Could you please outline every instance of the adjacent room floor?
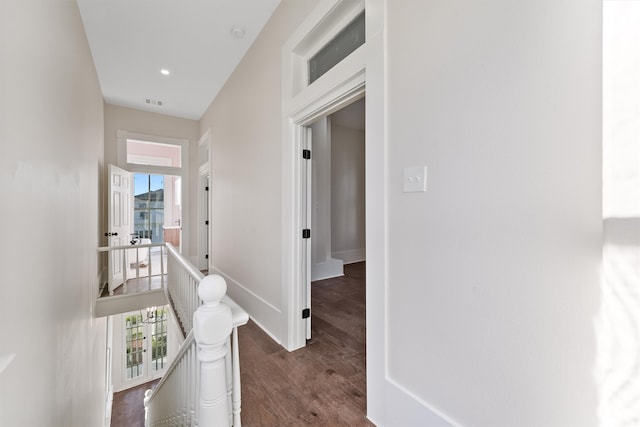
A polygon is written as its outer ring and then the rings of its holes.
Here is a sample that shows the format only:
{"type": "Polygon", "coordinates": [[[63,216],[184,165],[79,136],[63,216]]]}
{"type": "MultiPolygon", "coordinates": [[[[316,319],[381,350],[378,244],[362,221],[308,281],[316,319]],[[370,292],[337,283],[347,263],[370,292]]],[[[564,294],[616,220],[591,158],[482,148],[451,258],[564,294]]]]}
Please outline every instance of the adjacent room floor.
{"type": "Polygon", "coordinates": [[[372,426],[366,419],[365,318],[365,262],[345,265],[345,276],[312,283],[312,339],[305,348],[292,352],[287,351],[273,341],[252,322],[239,329],[242,389],[242,425],[247,426],[298,426],[313,425],[336,426],[372,426]]]}

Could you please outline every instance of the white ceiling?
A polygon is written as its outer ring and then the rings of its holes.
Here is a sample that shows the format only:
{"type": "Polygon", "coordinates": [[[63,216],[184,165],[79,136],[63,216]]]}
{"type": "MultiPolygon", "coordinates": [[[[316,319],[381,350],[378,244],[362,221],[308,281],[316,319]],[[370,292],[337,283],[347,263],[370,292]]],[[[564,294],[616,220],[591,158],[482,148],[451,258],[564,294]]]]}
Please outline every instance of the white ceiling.
{"type": "Polygon", "coordinates": [[[279,0],[77,0],[106,103],[199,120],[278,5],[279,0]],[[245,29],[245,36],[239,40],[231,35],[233,25],[245,29]],[[163,106],[146,104],[146,99],[161,101],[163,106]],[[159,72],[163,67],[171,71],[170,76],[164,76],[159,72]]]}

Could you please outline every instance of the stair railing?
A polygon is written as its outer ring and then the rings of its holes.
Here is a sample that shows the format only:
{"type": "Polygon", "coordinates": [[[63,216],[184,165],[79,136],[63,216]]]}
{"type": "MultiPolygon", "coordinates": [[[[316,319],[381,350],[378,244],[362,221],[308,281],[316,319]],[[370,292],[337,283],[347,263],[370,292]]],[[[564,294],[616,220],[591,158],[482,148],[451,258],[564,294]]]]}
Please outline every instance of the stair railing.
{"type": "Polygon", "coordinates": [[[201,300],[198,296],[198,285],[204,276],[204,274],[198,270],[170,243],[165,243],[166,249],[168,254],[167,263],[167,284],[165,288],[167,298],[170,302],[181,325],[183,330],[186,334],[192,329],[193,325],[192,317],[196,310],[201,304],[201,300]]]}
{"type": "Polygon", "coordinates": [[[167,297],[184,330],[190,331],[178,354],[157,386],[145,399],[146,425],[150,427],[170,425],[198,426],[202,427],[227,425],[237,427],[241,425],[241,391],[237,327],[248,323],[248,314],[226,295],[226,282],[220,275],[205,276],[199,271],[171,245],[167,243],[168,260],[167,297]]]}
{"type": "Polygon", "coordinates": [[[142,239],[132,240],[133,243],[128,245],[100,247],[97,250],[99,254],[103,254],[100,263],[105,269],[98,291],[97,298],[102,297],[108,290],[108,296],[113,296],[117,287],[122,286],[121,294],[126,295],[130,293],[129,280],[135,280],[138,289],[134,292],[149,291],[153,288],[152,282],[154,277],[159,277],[161,287],[163,287],[166,272],[165,259],[165,243],[142,243],[142,239]],[[113,269],[112,264],[119,266],[122,284],[111,283],[108,276],[108,270],[113,269]]]}

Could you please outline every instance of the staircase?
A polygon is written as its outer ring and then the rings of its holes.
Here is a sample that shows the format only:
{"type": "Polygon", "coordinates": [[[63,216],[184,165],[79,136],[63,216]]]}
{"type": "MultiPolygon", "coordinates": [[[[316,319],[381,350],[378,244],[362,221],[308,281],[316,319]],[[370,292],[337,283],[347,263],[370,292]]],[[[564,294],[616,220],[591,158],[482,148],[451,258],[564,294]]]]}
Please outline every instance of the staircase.
{"type": "MultiPolygon", "coordinates": [[[[95,312],[114,314],[118,307],[141,303],[141,299],[156,299],[159,291],[180,323],[184,338],[177,355],[156,387],[145,394],[145,423],[146,427],[165,426],[241,426],[241,394],[237,328],[248,321],[248,314],[226,295],[226,281],[219,275],[205,276],[199,271],[169,243],[150,246],[161,246],[161,256],[166,252],[166,274],[160,279],[161,289],[152,289],[150,277],[148,289],[132,294],[125,293],[118,296],[110,289],[110,296],[98,298],[95,312]],[[126,303],[127,298],[139,298],[136,302],[126,303]]],[[[126,251],[129,247],[99,248],[99,252],[112,253],[112,256],[120,256],[117,251],[126,251]]],[[[164,263],[161,257],[162,269],[164,274],[164,263]]]]}

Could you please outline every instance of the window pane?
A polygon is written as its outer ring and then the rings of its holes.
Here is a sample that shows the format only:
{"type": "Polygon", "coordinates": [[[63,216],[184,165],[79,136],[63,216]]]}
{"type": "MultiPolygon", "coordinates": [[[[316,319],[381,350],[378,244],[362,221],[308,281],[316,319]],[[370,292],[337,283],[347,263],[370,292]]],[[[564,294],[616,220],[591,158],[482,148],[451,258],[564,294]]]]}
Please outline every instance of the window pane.
{"type": "Polygon", "coordinates": [[[155,371],[164,369],[167,364],[167,338],[166,327],[167,323],[166,308],[164,307],[156,310],[154,318],[154,323],[152,323],[152,369],[155,371]]]}
{"type": "Polygon", "coordinates": [[[126,351],[127,355],[126,360],[126,365],[127,379],[135,378],[142,375],[142,371],[144,342],[143,326],[141,314],[127,316],[125,322],[126,338],[126,351]]]}
{"type": "Polygon", "coordinates": [[[134,174],[134,233],[140,238],[151,239],[152,243],[161,243],[163,238],[164,212],[164,187],[165,177],[162,175],[138,174],[134,174]]]}
{"type": "Polygon", "coordinates": [[[127,163],[156,166],[181,167],[181,146],[179,145],[127,139],[127,163]]]}
{"type": "Polygon", "coordinates": [[[317,79],[327,72],[359,47],[365,42],[365,13],[364,11],[359,15],[333,39],[317,52],[309,61],[309,85],[317,79]]]}

